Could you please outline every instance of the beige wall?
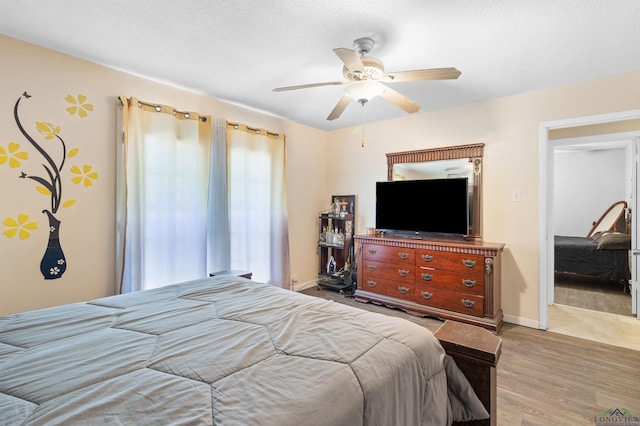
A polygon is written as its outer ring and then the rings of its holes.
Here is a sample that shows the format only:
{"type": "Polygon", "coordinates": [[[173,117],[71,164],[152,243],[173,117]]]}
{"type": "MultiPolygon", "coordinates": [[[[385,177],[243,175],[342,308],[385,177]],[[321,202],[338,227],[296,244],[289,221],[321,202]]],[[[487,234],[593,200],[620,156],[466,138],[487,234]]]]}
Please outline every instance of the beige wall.
{"type": "Polygon", "coordinates": [[[6,37],[0,36],[0,146],[7,150],[10,142],[18,143],[21,151],[28,152],[29,158],[16,168],[11,168],[8,161],[0,165],[0,315],[106,296],[114,294],[115,244],[115,138],[116,99],[118,95],[134,96],[146,101],[171,105],[181,110],[195,111],[286,134],[291,263],[301,282],[313,280],[316,273],[316,215],[327,203],[322,195],[329,194],[326,178],[326,133],[288,121],[218,101],[211,98],[147,80],[6,37]],[[56,216],[61,221],[60,239],[69,267],[60,279],[44,280],[38,268],[48,240],[48,223],[42,211],[50,205],[50,197],[36,192],[34,181],[17,178],[23,171],[30,175],[45,176],[42,158],[19,132],[13,118],[13,108],[16,101],[26,90],[32,97],[21,101],[20,112],[25,128],[41,144],[54,152],[58,144],[44,139],[35,128],[36,121],[48,122],[60,127],[62,136],[69,148],[79,148],[78,155],[68,160],[62,172],[63,200],[76,199],[74,206],[59,210],[56,216]],[[9,238],[3,233],[10,228],[3,224],[7,218],[16,218],[21,214],[29,214],[29,221],[38,224],[27,239],[9,238]],[[71,183],[70,166],[89,164],[99,177],[90,188],[71,183]],[[84,119],[65,111],[71,104],[64,100],[69,95],[76,97],[82,93],[93,106],[84,119]]]}
{"type": "Polygon", "coordinates": [[[356,193],[358,197],[358,227],[360,231],[375,224],[375,189],[373,181],[386,179],[386,153],[442,146],[485,142],[483,178],[483,236],[486,241],[506,243],[502,271],[502,306],[507,321],[536,326],[538,319],[538,126],[543,122],[640,108],[640,72],[629,74],[575,85],[543,90],[452,109],[417,114],[394,120],[366,125],[367,144],[365,149],[360,148],[359,133],[349,129],[330,132],[328,145],[330,150],[343,153],[331,165],[336,173],[329,173],[330,187],[341,193],[356,193]],[[511,202],[513,190],[521,191],[521,202],[511,202]]]}
{"type": "MultiPolygon", "coordinates": [[[[62,244],[69,261],[69,269],[60,280],[43,281],[38,267],[46,240],[44,216],[40,213],[47,198],[33,190],[34,185],[17,177],[19,169],[10,169],[6,163],[0,166],[0,222],[24,212],[39,223],[29,239],[8,238],[0,234],[0,315],[113,294],[114,240],[115,100],[117,95],[135,96],[147,101],[167,104],[285,133],[287,137],[287,171],[291,257],[291,270],[301,285],[313,280],[317,271],[317,213],[327,208],[330,194],[357,194],[357,232],[374,225],[375,181],[387,179],[385,153],[457,144],[485,142],[483,216],[484,240],[504,243],[502,305],[507,320],[532,325],[538,321],[538,125],[543,122],[640,108],[640,72],[568,86],[543,90],[472,105],[429,113],[420,113],[393,120],[366,125],[366,147],[361,149],[359,128],[353,128],[325,133],[284,120],[220,102],[208,97],[159,84],[8,38],[0,36],[0,146],[6,147],[11,140],[26,146],[12,119],[14,101],[26,90],[31,94],[28,112],[31,121],[46,121],[60,125],[69,142],[81,148],[77,161],[91,165],[101,174],[94,186],[86,190],[69,183],[69,196],[77,199],[77,204],[62,212],[62,244]],[[66,111],[65,96],[86,94],[94,109],[87,118],[70,117],[66,111]],[[512,190],[521,191],[521,203],[511,202],[512,190]]],[[[31,171],[37,158],[34,153],[29,160],[31,171]]],[[[7,228],[0,224],[0,233],[7,228]]]]}

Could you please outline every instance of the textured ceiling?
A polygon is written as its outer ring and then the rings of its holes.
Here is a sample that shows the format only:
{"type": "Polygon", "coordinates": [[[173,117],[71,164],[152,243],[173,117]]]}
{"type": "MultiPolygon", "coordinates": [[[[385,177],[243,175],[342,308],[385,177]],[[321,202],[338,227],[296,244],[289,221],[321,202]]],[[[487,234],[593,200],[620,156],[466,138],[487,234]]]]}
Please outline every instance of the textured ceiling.
{"type": "MultiPolygon", "coordinates": [[[[327,0],[323,1],[283,0],[207,1],[203,0],[121,0],[99,1],[73,0],[0,0],[0,33],[104,65],[262,111],[320,129],[328,130],[358,125],[362,119],[362,107],[353,101],[336,121],[325,120],[341,96],[345,86],[331,86],[276,93],[274,87],[342,80],[342,63],[331,49],[338,47],[353,48],[353,39],[370,36],[377,42],[371,54],[383,60],[387,72],[455,66],[463,73],[458,80],[392,83],[392,88],[422,105],[421,112],[478,102],[493,98],[640,70],[640,1],[634,0],[366,0],[327,0]]],[[[406,112],[378,97],[364,106],[365,122],[369,122],[404,116],[406,112]]]]}

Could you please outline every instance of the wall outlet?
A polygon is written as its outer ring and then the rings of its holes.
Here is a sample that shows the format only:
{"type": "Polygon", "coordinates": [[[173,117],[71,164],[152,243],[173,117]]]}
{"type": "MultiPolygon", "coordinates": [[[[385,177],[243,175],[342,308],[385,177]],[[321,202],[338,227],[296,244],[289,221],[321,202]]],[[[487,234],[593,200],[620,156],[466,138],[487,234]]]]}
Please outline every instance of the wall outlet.
{"type": "Polygon", "coordinates": [[[520,191],[515,190],[513,191],[512,192],[512,202],[520,202],[521,200],[521,196],[520,191]]]}

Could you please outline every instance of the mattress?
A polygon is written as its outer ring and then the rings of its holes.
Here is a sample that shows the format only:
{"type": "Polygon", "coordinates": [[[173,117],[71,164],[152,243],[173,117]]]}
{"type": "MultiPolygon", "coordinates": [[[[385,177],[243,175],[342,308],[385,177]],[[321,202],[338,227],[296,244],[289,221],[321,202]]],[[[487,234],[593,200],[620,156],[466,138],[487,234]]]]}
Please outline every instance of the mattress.
{"type": "Polygon", "coordinates": [[[408,321],[363,310],[236,277],[218,276],[155,289],[44,309],[0,318],[0,425],[106,424],[137,425],[442,425],[458,420],[489,417],[470,387],[430,331],[408,321]]]}
{"type": "Polygon", "coordinates": [[[629,250],[623,249],[599,249],[598,244],[588,237],[564,236],[555,236],[554,243],[554,256],[555,272],[572,273],[597,277],[610,280],[623,281],[629,280],[631,277],[629,265],[629,250]]]}

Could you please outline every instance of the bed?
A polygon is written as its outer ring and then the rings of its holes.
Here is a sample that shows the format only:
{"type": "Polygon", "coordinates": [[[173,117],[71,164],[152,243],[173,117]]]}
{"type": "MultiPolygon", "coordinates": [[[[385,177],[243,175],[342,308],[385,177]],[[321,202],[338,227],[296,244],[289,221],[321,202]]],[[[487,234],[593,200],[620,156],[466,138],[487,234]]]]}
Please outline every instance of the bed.
{"type": "Polygon", "coordinates": [[[259,283],[240,277],[216,276],[166,287],[33,311],[0,318],[0,424],[43,425],[62,424],[183,425],[391,425],[438,425],[490,417],[463,374],[430,331],[414,323],[259,283]]]}
{"type": "Polygon", "coordinates": [[[629,264],[629,248],[623,248],[604,248],[595,240],[589,237],[563,236],[555,236],[555,271],[562,273],[571,273],[595,277],[620,282],[626,282],[631,278],[629,264]]]}
{"type": "Polygon", "coordinates": [[[631,246],[631,238],[627,231],[625,217],[627,205],[626,201],[618,201],[613,203],[593,225],[585,237],[556,235],[554,241],[554,259],[555,271],[561,273],[568,273],[589,276],[625,283],[631,278],[629,257],[631,246]]]}

